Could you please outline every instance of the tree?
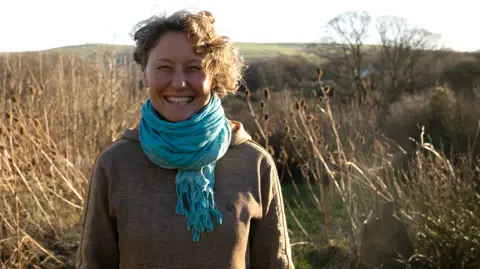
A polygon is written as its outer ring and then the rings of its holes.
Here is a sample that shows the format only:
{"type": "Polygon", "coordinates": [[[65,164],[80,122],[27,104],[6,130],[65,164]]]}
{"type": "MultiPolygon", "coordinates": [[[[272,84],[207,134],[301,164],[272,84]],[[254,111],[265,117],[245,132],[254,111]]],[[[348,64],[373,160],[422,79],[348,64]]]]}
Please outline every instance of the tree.
{"type": "Polygon", "coordinates": [[[419,62],[428,52],[436,49],[440,36],[422,28],[411,25],[403,18],[392,16],[383,16],[376,19],[376,25],[381,43],[381,47],[379,53],[379,70],[382,70],[382,76],[386,79],[391,96],[394,100],[405,88],[413,89],[415,86],[415,78],[424,70],[415,68],[419,62]]]}
{"type": "Polygon", "coordinates": [[[368,38],[370,25],[372,20],[370,15],[366,12],[362,11],[349,11],[340,14],[329,21],[324,27],[324,34],[323,41],[327,44],[322,46],[324,52],[324,48],[328,49],[327,53],[322,53],[321,57],[326,57],[332,62],[338,62],[342,64],[338,66],[338,72],[346,71],[350,77],[359,95],[360,101],[365,97],[366,91],[360,75],[363,62],[363,58],[366,52],[364,44],[366,39],[368,38]]]}

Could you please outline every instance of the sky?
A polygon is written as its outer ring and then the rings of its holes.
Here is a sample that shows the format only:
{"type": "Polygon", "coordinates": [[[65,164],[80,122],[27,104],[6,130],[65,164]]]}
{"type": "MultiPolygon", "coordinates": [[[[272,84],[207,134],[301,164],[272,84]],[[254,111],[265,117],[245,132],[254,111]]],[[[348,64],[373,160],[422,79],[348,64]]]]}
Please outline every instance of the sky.
{"type": "Polygon", "coordinates": [[[129,33],[136,23],[151,16],[165,11],[171,13],[180,9],[202,9],[211,11],[216,18],[217,29],[220,34],[229,36],[234,42],[320,42],[322,35],[321,29],[327,21],[342,12],[356,10],[369,12],[373,18],[383,15],[392,15],[406,18],[409,22],[441,35],[443,46],[462,51],[475,51],[480,49],[480,43],[478,5],[475,0],[436,1],[430,0],[403,0],[399,1],[385,0],[333,0],[329,1],[307,0],[240,0],[233,1],[219,0],[165,0],[161,1],[139,0],[122,1],[104,0],[57,1],[49,0],[1,0],[0,5],[0,52],[27,51],[43,50],[57,47],[93,43],[123,44],[134,45],[129,33]]]}

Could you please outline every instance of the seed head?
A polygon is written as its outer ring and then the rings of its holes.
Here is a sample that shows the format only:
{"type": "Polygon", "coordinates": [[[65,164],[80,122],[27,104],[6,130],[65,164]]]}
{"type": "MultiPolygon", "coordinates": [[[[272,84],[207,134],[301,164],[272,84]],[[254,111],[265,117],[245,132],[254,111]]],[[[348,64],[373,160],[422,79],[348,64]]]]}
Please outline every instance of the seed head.
{"type": "Polygon", "coordinates": [[[34,96],[36,91],[34,87],[30,85],[29,88],[29,89],[31,96],[34,96]]]}
{"type": "Polygon", "coordinates": [[[264,91],[265,98],[266,100],[270,100],[270,92],[268,88],[265,88],[264,91]]]}
{"type": "Polygon", "coordinates": [[[251,95],[250,89],[249,91],[248,88],[245,92],[245,97],[249,98],[251,95]]]}
{"type": "Polygon", "coordinates": [[[269,118],[269,115],[268,114],[264,114],[264,119],[266,122],[269,118]]]}
{"type": "Polygon", "coordinates": [[[280,154],[280,158],[284,161],[288,161],[288,155],[285,149],[282,147],[280,154]]]}
{"type": "Polygon", "coordinates": [[[260,105],[262,109],[265,108],[265,102],[262,100],[260,103],[260,105]]]}
{"type": "Polygon", "coordinates": [[[254,141],[259,142],[260,140],[260,136],[256,131],[253,137],[254,141]]]}
{"type": "Polygon", "coordinates": [[[275,152],[272,146],[270,144],[268,151],[271,156],[274,156],[275,154],[275,152]]]}
{"type": "Polygon", "coordinates": [[[314,90],[312,90],[311,95],[312,97],[316,97],[317,96],[317,92],[314,90]]]}
{"type": "Polygon", "coordinates": [[[301,105],[302,107],[306,105],[306,100],[304,99],[301,100],[301,105]]]}
{"type": "Polygon", "coordinates": [[[318,67],[317,70],[317,79],[321,79],[323,75],[323,70],[322,69],[318,67]]]}
{"type": "Polygon", "coordinates": [[[290,133],[290,127],[289,126],[285,126],[285,132],[286,134],[290,133]]]}

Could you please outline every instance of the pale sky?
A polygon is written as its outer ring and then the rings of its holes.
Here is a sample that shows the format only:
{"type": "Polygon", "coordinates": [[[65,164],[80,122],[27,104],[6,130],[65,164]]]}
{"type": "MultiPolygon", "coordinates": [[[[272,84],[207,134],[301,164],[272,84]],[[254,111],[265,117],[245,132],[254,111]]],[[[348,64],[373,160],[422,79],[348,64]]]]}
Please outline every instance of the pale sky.
{"type": "Polygon", "coordinates": [[[384,15],[394,15],[407,18],[410,22],[442,35],[443,45],[458,50],[480,50],[480,25],[479,2],[472,0],[439,1],[427,0],[332,0],[328,1],[308,0],[240,0],[233,1],[221,0],[165,0],[161,1],[141,0],[130,1],[96,0],[61,1],[47,0],[0,0],[0,51],[25,51],[49,49],[57,47],[89,43],[134,44],[129,35],[134,24],[156,13],[166,11],[171,13],[177,10],[186,8],[205,9],[210,11],[215,15],[219,34],[230,36],[235,42],[319,42],[321,37],[321,27],[330,19],[341,12],[353,10],[365,10],[374,17],[384,15]]]}

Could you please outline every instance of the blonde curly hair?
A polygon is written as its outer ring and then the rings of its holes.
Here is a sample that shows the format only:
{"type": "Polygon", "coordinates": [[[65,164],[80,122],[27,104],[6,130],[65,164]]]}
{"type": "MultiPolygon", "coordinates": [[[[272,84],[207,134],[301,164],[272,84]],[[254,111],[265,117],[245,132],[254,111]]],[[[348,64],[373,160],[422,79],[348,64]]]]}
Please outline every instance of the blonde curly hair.
{"type": "Polygon", "coordinates": [[[197,14],[184,10],[176,12],[169,16],[153,16],[146,20],[139,22],[134,28],[132,36],[136,44],[133,54],[135,62],[140,65],[142,72],[144,72],[147,64],[149,51],[155,46],[158,39],[164,34],[171,31],[183,32],[188,34],[195,52],[199,54],[205,54],[205,69],[212,77],[216,86],[213,90],[217,93],[220,98],[230,93],[235,93],[240,85],[243,75],[244,61],[237,49],[233,44],[228,37],[217,35],[215,27],[215,17],[208,11],[201,11],[197,14]]]}

